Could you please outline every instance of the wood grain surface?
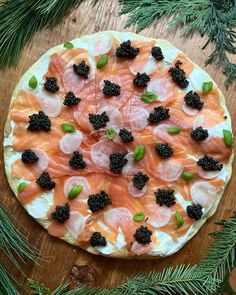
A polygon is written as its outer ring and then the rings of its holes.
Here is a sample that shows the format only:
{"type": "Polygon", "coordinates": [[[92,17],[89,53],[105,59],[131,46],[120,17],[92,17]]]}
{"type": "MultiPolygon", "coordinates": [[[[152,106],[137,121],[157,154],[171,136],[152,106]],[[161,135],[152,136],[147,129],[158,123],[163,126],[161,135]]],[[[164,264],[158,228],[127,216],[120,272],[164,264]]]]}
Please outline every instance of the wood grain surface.
{"type": "MultiPolygon", "coordinates": [[[[29,216],[14,196],[8,185],[3,166],[2,147],[1,148],[1,200],[10,210],[18,222],[24,229],[31,244],[40,249],[40,253],[43,258],[39,265],[28,263],[22,268],[26,276],[42,282],[50,288],[54,288],[66,280],[74,264],[81,265],[90,265],[95,271],[95,285],[102,287],[113,287],[125,281],[132,275],[140,271],[147,272],[152,270],[159,271],[168,266],[172,266],[183,263],[189,264],[198,263],[205,253],[211,242],[208,233],[218,228],[213,222],[222,218],[228,218],[236,207],[235,183],[236,167],[234,163],[234,172],[216,213],[202,228],[199,232],[183,249],[173,256],[161,260],[141,261],[128,261],[105,258],[101,256],[95,256],[48,235],[46,231],[29,216]]],[[[0,72],[0,95],[1,101],[0,105],[1,143],[3,138],[3,131],[12,92],[22,75],[45,51],[54,46],[80,36],[104,30],[111,30],[124,31],[124,26],[127,20],[127,16],[118,16],[119,8],[118,1],[100,0],[100,4],[93,9],[91,5],[92,1],[88,0],[84,2],[69,15],[65,18],[64,22],[53,30],[44,30],[35,36],[34,40],[24,49],[19,63],[17,67],[0,72]]],[[[170,32],[167,28],[167,19],[163,18],[159,23],[140,33],[150,37],[166,39],[186,53],[189,58],[204,68],[204,61],[213,48],[210,44],[205,51],[201,50],[206,40],[197,35],[190,39],[185,40],[180,37],[180,29],[170,32]]],[[[235,133],[236,111],[236,82],[226,91],[224,87],[225,77],[215,64],[206,68],[207,72],[213,77],[223,91],[227,101],[227,105],[232,117],[234,124],[233,128],[235,133]]],[[[22,289],[22,294],[30,294],[26,282],[26,278],[9,263],[2,253],[0,259],[16,277],[24,282],[22,289]]],[[[134,27],[126,31],[135,31],[134,27]]]]}

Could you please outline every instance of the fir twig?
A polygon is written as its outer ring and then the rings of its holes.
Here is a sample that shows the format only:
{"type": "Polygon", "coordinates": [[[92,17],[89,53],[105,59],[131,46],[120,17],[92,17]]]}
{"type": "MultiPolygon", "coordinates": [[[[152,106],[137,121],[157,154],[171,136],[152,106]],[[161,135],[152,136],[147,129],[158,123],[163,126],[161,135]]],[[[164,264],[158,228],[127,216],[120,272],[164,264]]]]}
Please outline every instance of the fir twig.
{"type": "Polygon", "coordinates": [[[3,68],[9,65],[16,65],[23,47],[31,40],[35,33],[41,30],[45,27],[52,27],[59,23],[69,10],[82,2],[84,0],[9,0],[5,1],[0,1],[0,68],[3,68]]]}
{"type": "Polygon", "coordinates": [[[213,279],[218,281],[223,282],[226,274],[232,269],[235,264],[236,260],[236,211],[231,219],[226,221],[222,221],[217,224],[223,226],[223,230],[215,232],[210,235],[214,238],[214,242],[208,251],[205,257],[199,265],[198,268],[200,272],[205,273],[207,277],[206,282],[208,283],[207,279],[213,279]]]}
{"type": "Polygon", "coordinates": [[[21,262],[26,263],[26,259],[27,259],[35,263],[37,263],[38,254],[36,248],[35,248],[28,243],[26,238],[17,230],[15,228],[5,213],[1,204],[0,206],[0,249],[6,253],[7,255],[15,265],[16,267],[20,269],[21,268],[19,263],[18,260],[23,261],[21,262]]]}
{"type": "Polygon", "coordinates": [[[3,295],[20,295],[20,294],[16,288],[15,288],[14,284],[19,285],[19,284],[7,271],[3,266],[4,265],[0,264],[0,294],[3,295]]]}
{"type": "Polygon", "coordinates": [[[130,17],[125,27],[129,27],[132,25],[137,25],[137,30],[138,32],[146,28],[160,19],[163,15],[172,16],[169,25],[170,29],[176,28],[178,25],[182,25],[182,35],[185,37],[191,37],[195,32],[199,32],[202,36],[207,35],[208,39],[203,49],[205,49],[209,43],[213,43],[215,48],[211,55],[207,59],[205,64],[207,65],[213,63],[222,68],[224,73],[227,77],[225,84],[227,89],[236,79],[236,64],[231,62],[227,54],[236,54],[236,49],[235,45],[236,41],[236,34],[234,30],[236,26],[236,0],[230,0],[221,1],[215,0],[193,0],[189,1],[183,0],[164,1],[160,0],[119,0],[120,4],[123,5],[120,14],[125,14],[129,13],[130,17]]]}
{"type": "Polygon", "coordinates": [[[28,285],[31,290],[31,295],[52,295],[52,291],[48,288],[38,282],[31,279],[28,279],[28,285]]]}

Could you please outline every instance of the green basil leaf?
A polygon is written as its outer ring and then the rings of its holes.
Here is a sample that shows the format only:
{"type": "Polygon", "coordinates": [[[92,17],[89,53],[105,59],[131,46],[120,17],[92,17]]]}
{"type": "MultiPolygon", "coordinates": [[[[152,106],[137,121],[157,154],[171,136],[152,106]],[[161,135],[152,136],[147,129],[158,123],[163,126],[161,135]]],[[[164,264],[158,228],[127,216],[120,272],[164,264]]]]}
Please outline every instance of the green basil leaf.
{"type": "Polygon", "coordinates": [[[145,218],[145,214],[142,212],[138,212],[134,214],[133,219],[135,221],[143,221],[145,218]]]}
{"type": "Polygon", "coordinates": [[[18,186],[18,193],[20,193],[24,191],[27,185],[27,183],[25,182],[21,182],[18,186]]]}
{"type": "Polygon", "coordinates": [[[177,134],[181,132],[182,130],[183,129],[173,126],[167,128],[168,133],[173,134],[177,134]]]}
{"type": "Polygon", "coordinates": [[[68,49],[70,49],[74,48],[74,47],[73,43],[72,43],[68,41],[69,42],[64,43],[64,47],[68,49]]]}
{"type": "Polygon", "coordinates": [[[28,83],[29,87],[33,89],[35,89],[37,87],[38,83],[38,82],[35,76],[33,75],[30,79],[28,83]]]}
{"type": "Polygon", "coordinates": [[[190,172],[183,172],[181,176],[184,180],[192,180],[194,177],[194,175],[190,172]]]}
{"type": "Polygon", "coordinates": [[[181,227],[184,223],[184,219],[182,215],[179,211],[176,211],[176,215],[175,213],[177,221],[176,223],[176,227],[181,227]]]}
{"type": "Polygon", "coordinates": [[[60,125],[63,132],[67,132],[71,133],[76,131],[75,127],[72,125],[68,123],[63,123],[60,125]]]}
{"type": "Polygon", "coordinates": [[[99,69],[105,66],[108,62],[108,56],[106,55],[102,55],[102,57],[101,55],[97,61],[97,68],[99,69]]]}
{"type": "Polygon", "coordinates": [[[113,139],[116,134],[116,131],[112,128],[108,128],[106,131],[106,135],[109,140],[113,139]]]}
{"type": "Polygon", "coordinates": [[[133,156],[134,161],[137,162],[141,160],[145,155],[145,146],[139,146],[135,147],[135,148],[133,156]]]}
{"type": "Polygon", "coordinates": [[[223,131],[224,141],[227,147],[231,147],[233,143],[233,136],[231,131],[224,129],[223,131]]]}
{"type": "Polygon", "coordinates": [[[82,191],[83,189],[82,185],[75,185],[70,191],[68,195],[68,199],[71,200],[75,199],[82,191]]]}
{"type": "Polygon", "coordinates": [[[202,86],[202,90],[204,94],[208,94],[213,88],[213,82],[211,81],[207,82],[203,82],[202,86]]]}
{"type": "Polygon", "coordinates": [[[144,92],[141,96],[141,100],[144,102],[153,102],[157,100],[157,94],[153,92],[144,92]]]}

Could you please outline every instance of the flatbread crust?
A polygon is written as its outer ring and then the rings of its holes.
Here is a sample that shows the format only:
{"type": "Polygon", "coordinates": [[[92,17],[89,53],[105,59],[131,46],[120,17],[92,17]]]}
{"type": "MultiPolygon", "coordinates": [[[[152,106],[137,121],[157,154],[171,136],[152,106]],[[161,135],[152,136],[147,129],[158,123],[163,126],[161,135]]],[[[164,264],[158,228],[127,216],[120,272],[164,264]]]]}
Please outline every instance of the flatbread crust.
{"type": "MultiPolygon", "coordinates": [[[[183,247],[199,230],[206,221],[209,218],[214,214],[224,192],[224,189],[220,190],[214,198],[214,202],[206,215],[205,215],[198,221],[193,224],[185,240],[178,243],[177,247],[165,253],[155,254],[144,254],[137,256],[130,256],[128,253],[116,252],[108,254],[100,253],[95,248],[89,247],[84,249],[93,254],[101,254],[109,257],[129,259],[137,258],[140,259],[144,259],[159,258],[171,255],[173,254],[183,247]]],[[[149,38],[129,32],[124,33],[113,31],[105,31],[94,34],[80,37],[71,41],[75,46],[82,43],[86,44],[90,40],[100,36],[102,38],[111,36],[111,35],[122,42],[129,39],[132,41],[133,39],[146,41],[155,40],[162,49],[165,56],[166,51],[182,53],[166,40],[149,38]]],[[[50,56],[54,53],[64,48],[62,43],[61,45],[54,47],[49,50],[33,65],[32,65],[22,77],[16,86],[12,95],[9,111],[20,90],[26,89],[29,79],[36,73],[42,73],[41,78],[46,71],[50,56]]],[[[17,192],[19,181],[17,178],[12,178],[10,167],[10,159],[16,154],[11,144],[11,137],[13,126],[8,113],[8,115],[5,127],[4,138],[4,154],[6,174],[11,188],[16,196],[17,198],[17,192]]],[[[200,74],[204,76],[206,81],[213,81],[214,87],[220,92],[220,103],[227,117],[226,122],[228,129],[232,131],[231,120],[226,104],[225,97],[213,79],[202,69],[196,64],[191,61],[194,65],[194,69],[198,70],[200,74]]],[[[231,176],[232,170],[232,164],[234,156],[233,153],[225,167],[227,176],[226,177],[225,186],[226,186],[231,176]]],[[[78,245],[72,235],[68,232],[62,239],[73,245],[78,245]]],[[[51,222],[46,218],[35,218],[46,230],[51,222]]],[[[28,212],[27,206],[23,205],[28,212]]]]}

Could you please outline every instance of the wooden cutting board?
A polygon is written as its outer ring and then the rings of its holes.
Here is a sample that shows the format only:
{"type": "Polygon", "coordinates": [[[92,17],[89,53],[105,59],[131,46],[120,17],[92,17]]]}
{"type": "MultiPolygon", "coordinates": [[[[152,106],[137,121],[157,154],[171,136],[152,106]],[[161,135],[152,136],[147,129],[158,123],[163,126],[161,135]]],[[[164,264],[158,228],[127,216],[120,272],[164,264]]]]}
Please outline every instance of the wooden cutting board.
{"type": "MultiPolygon", "coordinates": [[[[236,165],[234,165],[234,172],[216,214],[207,222],[196,236],[178,253],[168,258],[148,261],[132,260],[128,261],[95,256],[48,235],[46,231],[31,218],[16,199],[10,189],[3,168],[0,171],[1,181],[1,200],[11,211],[27,233],[30,243],[36,246],[44,260],[37,265],[28,263],[22,268],[27,276],[43,283],[52,289],[66,280],[74,264],[83,265],[88,265],[95,270],[95,284],[101,287],[112,287],[125,281],[132,275],[138,272],[159,271],[165,267],[180,264],[187,264],[198,263],[205,253],[211,242],[208,233],[217,229],[214,221],[224,218],[228,218],[236,208],[235,185],[236,165]]],[[[119,8],[118,1],[100,0],[100,4],[93,9],[91,5],[92,1],[87,0],[68,15],[63,23],[52,31],[44,30],[35,36],[34,40],[24,50],[19,64],[15,69],[11,68],[0,73],[0,92],[1,102],[0,106],[1,142],[3,138],[3,131],[12,92],[22,75],[45,51],[54,46],[83,35],[105,30],[111,30],[124,31],[124,26],[127,20],[127,16],[118,16],[119,8]]],[[[170,32],[167,28],[167,19],[163,18],[161,22],[143,31],[142,34],[150,37],[166,39],[182,50],[195,62],[203,68],[207,56],[212,52],[213,48],[210,43],[205,51],[200,50],[206,41],[197,35],[190,39],[185,40],[180,38],[180,31],[170,32]]],[[[206,68],[207,72],[213,77],[224,93],[234,124],[234,133],[236,118],[236,81],[227,92],[224,87],[225,77],[217,66],[213,65],[206,68]]],[[[11,273],[24,282],[22,289],[22,294],[29,294],[25,277],[10,264],[3,253],[0,257],[11,273]]],[[[3,160],[1,151],[1,163],[3,167],[3,160]]],[[[133,27],[130,31],[135,31],[133,27]]]]}

